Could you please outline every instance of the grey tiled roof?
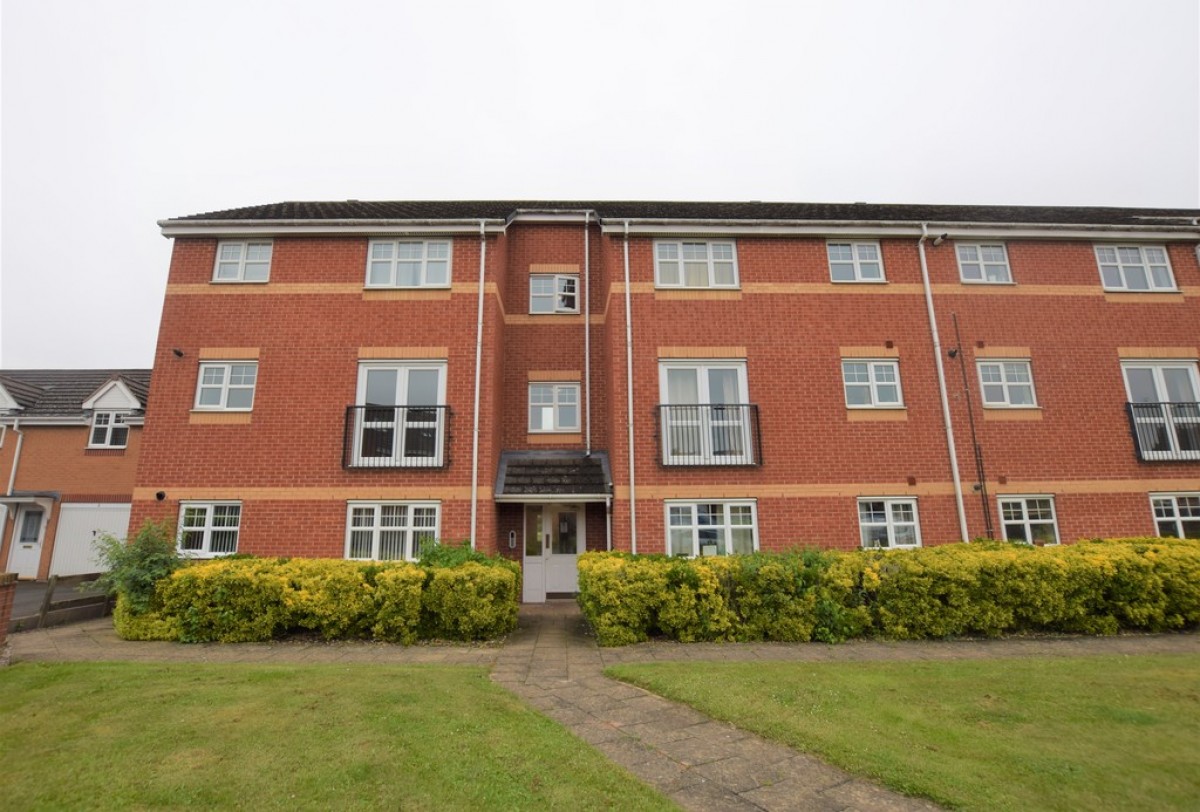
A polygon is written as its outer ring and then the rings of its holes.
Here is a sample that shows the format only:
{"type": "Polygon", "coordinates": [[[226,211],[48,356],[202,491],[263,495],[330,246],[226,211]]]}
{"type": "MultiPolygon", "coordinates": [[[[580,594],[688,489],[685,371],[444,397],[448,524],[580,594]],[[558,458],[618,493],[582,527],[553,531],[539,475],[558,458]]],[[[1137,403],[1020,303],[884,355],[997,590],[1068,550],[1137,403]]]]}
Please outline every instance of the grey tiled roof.
{"type": "Polygon", "coordinates": [[[254,221],[423,220],[506,219],[520,210],[592,210],[602,219],[782,221],[1029,224],[1034,225],[1189,225],[1200,216],[1200,209],[1028,206],[946,205],[844,203],[626,201],[291,201],[231,209],[172,218],[177,222],[208,220],[219,221],[254,221]]]}
{"type": "Polygon", "coordinates": [[[114,379],[120,379],[145,407],[147,400],[151,370],[145,369],[88,369],[84,370],[0,370],[0,383],[23,408],[20,413],[22,417],[81,416],[83,412],[82,404],[104,384],[114,379]]]}
{"type": "Polygon", "coordinates": [[[495,491],[496,496],[604,495],[608,493],[609,474],[607,453],[595,451],[589,456],[582,452],[562,451],[504,451],[501,456],[495,491]]]}

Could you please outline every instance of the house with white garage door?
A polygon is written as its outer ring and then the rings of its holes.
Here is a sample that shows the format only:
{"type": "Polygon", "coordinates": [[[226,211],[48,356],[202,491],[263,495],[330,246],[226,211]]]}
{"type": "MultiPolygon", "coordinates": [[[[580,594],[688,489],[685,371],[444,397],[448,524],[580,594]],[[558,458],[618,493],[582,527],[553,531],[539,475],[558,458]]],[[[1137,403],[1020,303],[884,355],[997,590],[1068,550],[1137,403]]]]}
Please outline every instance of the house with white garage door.
{"type": "Polygon", "coordinates": [[[98,566],[93,557],[93,540],[102,532],[126,536],[150,378],[148,369],[101,369],[97,370],[0,370],[0,490],[0,512],[3,524],[0,545],[0,569],[18,574],[20,578],[44,580],[53,575],[65,576],[96,572],[98,566]]]}

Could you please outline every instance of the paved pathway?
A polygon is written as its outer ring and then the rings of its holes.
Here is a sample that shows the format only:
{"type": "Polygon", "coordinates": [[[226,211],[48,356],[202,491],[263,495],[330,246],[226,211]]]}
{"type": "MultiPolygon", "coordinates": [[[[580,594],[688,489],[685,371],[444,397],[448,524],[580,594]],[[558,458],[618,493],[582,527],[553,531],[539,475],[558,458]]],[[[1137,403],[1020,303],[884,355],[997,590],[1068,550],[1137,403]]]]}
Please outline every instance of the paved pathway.
{"type": "Polygon", "coordinates": [[[472,664],[490,667],[493,679],[686,808],[700,810],[881,810],[936,809],[929,803],[900,796],[807,756],[638,689],[602,676],[603,668],[618,663],[657,661],[830,661],[971,659],[1035,655],[1056,656],[1099,654],[1200,653],[1200,634],[1134,635],[1105,638],[1066,637],[984,641],[897,643],[859,641],[833,646],[818,644],[697,644],[651,643],[615,649],[600,649],[588,635],[575,602],[557,601],[541,606],[522,606],[520,628],[501,644],[470,646],[398,646],[359,642],[292,642],[228,645],[191,645],[123,642],[116,637],[109,619],[11,635],[12,661],[134,660],[138,661],[326,663],[335,662],[472,664]]]}

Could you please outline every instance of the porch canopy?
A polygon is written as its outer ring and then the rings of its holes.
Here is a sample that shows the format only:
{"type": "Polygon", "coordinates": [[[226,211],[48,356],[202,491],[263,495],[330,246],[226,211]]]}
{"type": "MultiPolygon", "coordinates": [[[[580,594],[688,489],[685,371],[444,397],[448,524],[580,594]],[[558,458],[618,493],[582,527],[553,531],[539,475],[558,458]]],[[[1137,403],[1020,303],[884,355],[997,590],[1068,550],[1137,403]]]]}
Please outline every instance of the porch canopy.
{"type": "Polygon", "coordinates": [[[547,450],[543,451],[502,451],[494,492],[496,502],[504,503],[573,502],[607,502],[611,497],[611,474],[607,452],[593,451],[590,455],[580,451],[547,450]]]}

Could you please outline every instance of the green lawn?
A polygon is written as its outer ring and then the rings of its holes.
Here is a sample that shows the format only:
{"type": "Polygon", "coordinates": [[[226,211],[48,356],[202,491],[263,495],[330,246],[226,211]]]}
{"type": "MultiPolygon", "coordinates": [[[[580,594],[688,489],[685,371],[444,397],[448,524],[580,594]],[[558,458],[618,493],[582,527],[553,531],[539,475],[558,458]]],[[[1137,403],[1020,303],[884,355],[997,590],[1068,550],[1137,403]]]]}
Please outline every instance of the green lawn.
{"type": "Polygon", "coordinates": [[[112,663],[20,664],[0,671],[0,806],[9,809],[233,808],[386,809],[671,809],[675,807],[556,724],[525,707],[516,697],[490,683],[483,669],[458,667],[193,665],[112,663]]]}
{"type": "Polygon", "coordinates": [[[1130,657],[1030,658],[979,661],[855,663],[662,663],[614,667],[607,673],[797,748],[909,794],[968,809],[1067,810],[1200,809],[1200,655],[1130,657]]]}

